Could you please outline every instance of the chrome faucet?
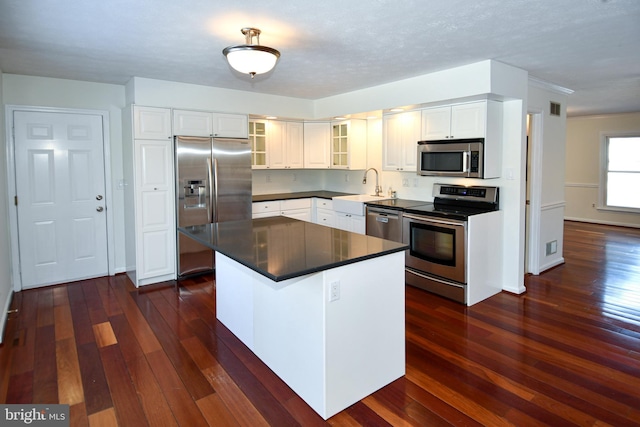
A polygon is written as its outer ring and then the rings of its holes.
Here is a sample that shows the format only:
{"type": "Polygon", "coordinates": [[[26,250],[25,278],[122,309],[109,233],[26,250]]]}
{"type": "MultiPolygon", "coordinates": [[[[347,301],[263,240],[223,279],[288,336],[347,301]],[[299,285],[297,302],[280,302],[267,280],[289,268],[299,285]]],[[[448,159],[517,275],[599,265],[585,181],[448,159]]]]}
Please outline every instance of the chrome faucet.
{"type": "Polygon", "coordinates": [[[376,173],[376,178],[375,195],[378,196],[382,193],[382,189],[380,185],[379,187],[379,183],[378,179],[379,177],[378,171],[374,168],[370,168],[365,171],[362,183],[366,185],[367,179],[367,175],[368,171],[372,170],[376,173]]]}

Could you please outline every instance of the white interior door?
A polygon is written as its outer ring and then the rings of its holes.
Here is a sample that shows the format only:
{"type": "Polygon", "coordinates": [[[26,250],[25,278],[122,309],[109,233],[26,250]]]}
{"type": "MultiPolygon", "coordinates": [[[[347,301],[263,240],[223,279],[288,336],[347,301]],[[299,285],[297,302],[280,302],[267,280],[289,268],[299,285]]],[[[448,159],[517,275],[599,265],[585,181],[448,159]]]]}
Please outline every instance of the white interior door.
{"type": "Polygon", "coordinates": [[[103,138],[102,117],[98,115],[43,112],[15,111],[14,116],[14,142],[19,251],[22,289],[108,275],[108,265],[103,138]]]}

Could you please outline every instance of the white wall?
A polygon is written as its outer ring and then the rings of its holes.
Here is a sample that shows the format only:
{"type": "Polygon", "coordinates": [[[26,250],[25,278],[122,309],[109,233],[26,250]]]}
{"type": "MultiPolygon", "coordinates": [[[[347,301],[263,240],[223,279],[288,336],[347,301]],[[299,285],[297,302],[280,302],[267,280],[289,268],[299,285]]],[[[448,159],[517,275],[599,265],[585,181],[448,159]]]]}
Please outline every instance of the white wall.
{"type": "Polygon", "coordinates": [[[536,247],[529,247],[536,253],[530,254],[530,271],[537,273],[564,262],[563,253],[563,229],[565,201],[563,182],[564,178],[566,135],[566,110],[568,98],[567,94],[533,84],[529,88],[528,111],[536,116],[531,143],[532,156],[538,156],[537,162],[533,166],[534,170],[537,163],[542,169],[542,174],[532,171],[533,177],[539,180],[539,187],[532,186],[531,203],[532,218],[531,231],[535,234],[530,237],[536,247]],[[550,116],[550,101],[561,104],[561,116],[550,116]],[[557,242],[557,252],[546,255],[546,245],[551,242],[557,242]]]}
{"type": "Polygon", "coordinates": [[[567,119],[566,148],[566,167],[565,182],[566,204],[565,219],[590,222],[635,227],[640,227],[640,214],[634,213],[599,210],[600,172],[600,146],[603,133],[622,132],[634,132],[640,134],[640,111],[636,113],[573,117],[567,119]]]}
{"type": "MultiPolygon", "coordinates": [[[[12,259],[10,242],[9,221],[9,201],[6,184],[7,180],[6,143],[7,145],[5,130],[5,117],[4,113],[0,115],[0,175],[1,179],[0,190],[0,296],[0,344],[3,341],[4,329],[7,313],[9,307],[13,286],[11,275],[11,259],[12,259]]],[[[4,103],[4,97],[2,88],[4,76],[0,69],[0,105],[4,103]]]]}
{"type": "MultiPolygon", "coordinates": [[[[110,152],[112,188],[112,211],[114,223],[113,235],[114,239],[115,267],[117,273],[125,270],[124,230],[124,198],[123,191],[118,189],[117,182],[123,178],[122,155],[122,109],[125,105],[125,91],[124,86],[28,76],[5,74],[2,82],[4,98],[2,102],[6,105],[34,106],[43,107],[81,109],[107,111],[109,115],[110,152]]],[[[4,160],[2,167],[7,164],[4,160]]]]}

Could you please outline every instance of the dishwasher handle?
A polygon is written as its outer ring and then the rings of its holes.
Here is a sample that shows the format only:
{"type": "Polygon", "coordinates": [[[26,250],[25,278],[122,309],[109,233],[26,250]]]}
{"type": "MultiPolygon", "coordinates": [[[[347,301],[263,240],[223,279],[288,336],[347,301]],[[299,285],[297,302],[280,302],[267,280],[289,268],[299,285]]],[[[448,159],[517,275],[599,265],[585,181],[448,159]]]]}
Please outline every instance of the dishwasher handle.
{"type": "Polygon", "coordinates": [[[367,209],[367,215],[374,216],[376,221],[385,223],[389,221],[389,219],[397,220],[400,219],[400,214],[394,211],[374,209],[367,209]]]}

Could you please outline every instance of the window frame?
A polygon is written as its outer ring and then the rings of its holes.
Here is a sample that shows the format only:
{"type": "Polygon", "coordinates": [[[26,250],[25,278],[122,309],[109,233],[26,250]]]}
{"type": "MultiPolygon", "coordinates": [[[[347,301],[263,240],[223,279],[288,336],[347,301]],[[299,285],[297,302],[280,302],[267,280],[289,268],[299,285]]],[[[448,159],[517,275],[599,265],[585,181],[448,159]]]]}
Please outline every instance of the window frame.
{"type": "Polygon", "coordinates": [[[600,166],[599,189],[599,203],[598,210],[633,213],[640,213],[640,208],[636,208],[608,205],[606,204],[607,199],[608,167],[608,154],[609,140],[613,138],[626,138],[631,137],[636,138],[640,138],[640,130],[636,131],[620,132],[601,132],[600,151],[600,166]]]}

